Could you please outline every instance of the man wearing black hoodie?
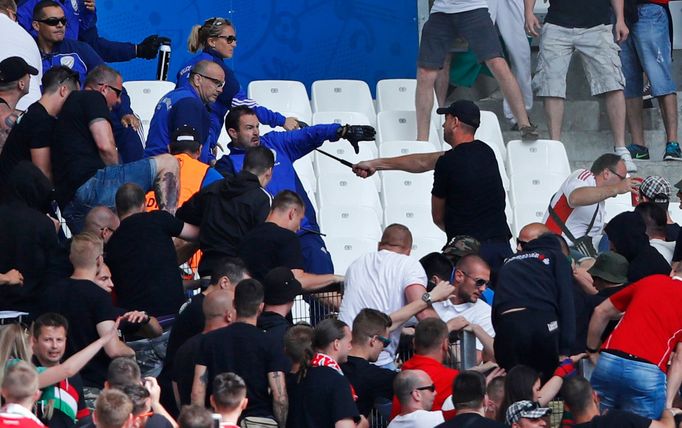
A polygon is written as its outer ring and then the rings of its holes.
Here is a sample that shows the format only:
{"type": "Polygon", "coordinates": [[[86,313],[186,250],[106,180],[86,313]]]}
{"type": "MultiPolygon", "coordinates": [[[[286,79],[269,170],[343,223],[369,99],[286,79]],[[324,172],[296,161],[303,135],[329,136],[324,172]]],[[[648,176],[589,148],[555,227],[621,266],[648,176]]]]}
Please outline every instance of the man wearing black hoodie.
{"type": "Polygon", "coordinates": [[[528,365],[542,374],[543,383],[552,376],[561,356],[567,356],[571,345],[575,338],[575,310],[573,300],[571,265],[562,250],[557,236],[547,232],[524,245],[524,250],[506,260],[500,271],[493,304],[492,319],[496,334],[494,349],[497,362],[507,370],[518,364],[528,365]]]}
{"type": "Polygon", "coordinates": [[[52,185],[46,176],[31,162],[23,161],[16,166],[10,175],[7,190],[7,198],[0,207],[0,274],[16,268],[23,276],[23,286],[8,285],[0,287],[0,310],[14,310],[39,313],[39,300],[47,284],[45,280],[57,250],[57,235],[55,221],[46,215],[50,208],[52,185]]]}
{"type": "Polygon", "coordinates": [[[204,277],[210,276],[219,261],[224,258],[237,256],[236,248],[245,234],[256,226],[264,222],[270,211],[271,197],[263,188],[271,181],[274,162],[274,156],[271,150],[262,146],[257,146],[248,150],[245,157],[243,169],[233,177],[224,179],[212,184],[193,196],[177,211],[176,216],[186,222],[200,227],[199,246],[203,253],[199,268],[199,276],[204,277]]]}
{"type": "Polygon", "coordinates": [[[659,252],[650,245],[644,221],[639,213],[633,212],[624,212],[613,218],[605,228],[605,232],[608,238],[612,250],[625,257],[629,263],[627,278],[628,282],[631,283],[650,275],[657,274],[669,275],[672,267],[659,252]]]}

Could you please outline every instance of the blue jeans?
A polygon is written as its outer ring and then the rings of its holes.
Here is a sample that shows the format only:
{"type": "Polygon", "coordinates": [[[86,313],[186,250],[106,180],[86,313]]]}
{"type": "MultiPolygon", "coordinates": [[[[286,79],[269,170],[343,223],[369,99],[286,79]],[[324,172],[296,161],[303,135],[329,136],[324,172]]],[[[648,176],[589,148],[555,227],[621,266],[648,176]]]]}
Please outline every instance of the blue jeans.
{"type": "Polygon", "coordinates": [[[655,4],[643,4],[638,6],[639,21],[631,26],[629,35],[625,42],[621,43],[621,55],[622,70],[626,80],[624,94],[626,98],[642,97],[643,87],[643,73],[645,71],[651,83],[651,95],[657,97],[676,93],[676,86],[672,79],[671,60],[671,41],[669,35],[669,27],[668,16],[663,6],[655,4]]]}
{"type": "Polygon", "coordinates": [[[115,195],[120,186],[127,183],[134,183],[138,185],[146,192],[152,189],[156,173],[156,163],[151,157],[127,164],[108,166],[97,171],[95,175],[78,188],[72,200],[64,207],[63,214],[69,228],[74,236],[82,230],[85,217],[90,209],[96,206],[106,206],[115,211],[115,195]]]}
{"type": "Polygon", "coordinates": [[[612,409],[618,409],[631,412],[653,420],[659,419],[665,406],[666,392],[666,376],[658,367],[653,364],[626,359],[603,351],[591,376],[591,383],[601,400],[601,411],[612,409]]]}

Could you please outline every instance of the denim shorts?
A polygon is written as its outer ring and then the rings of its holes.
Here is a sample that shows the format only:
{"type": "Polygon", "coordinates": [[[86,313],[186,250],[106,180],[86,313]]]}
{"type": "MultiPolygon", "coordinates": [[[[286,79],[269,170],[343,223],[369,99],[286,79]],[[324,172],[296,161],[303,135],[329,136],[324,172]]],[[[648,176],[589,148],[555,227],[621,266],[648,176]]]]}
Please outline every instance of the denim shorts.
{"type": "Polygon", "coordinates": [[[625,42],[621,43],[621,60],[626,83],[624,92],[626,98],[642,97],[643,87],[643,72],[647,73],[651,86],[651,96],[656,97],[676,93],[676,86],[672,79],[671,52],[671,41],[669,35],[669,21],[668,16],[663,6],[656,4],[643,4],[638,6],[638,22],[631,26],[629,35],[625,42]]]}
{"type": "Polygon", "coordinates": [[[571,59],[574,52],[578,53],[581,59],[586,76],[589,82],[592,96],[623,89],[625,81],[621,68],[621,61],[618,53],[620,49],[614,40],[611,25],[599,25],[589,28],[568,28],[548,23],[544,23],[542,30],[536,73],[533,79],[532,84],[537,96],[565,98],[566,90],[566,77],[571,59]]]}
{"type": "Polygon", "coordinates": [[[480,63],[496,57],[502,57],[502,50],[497,31],[491,19],[487,8],[481,8],[463,12],[450,14],[439,12],[431,13],[423,28],[417,64],[420,67],[430,69],[441,69],[446,58],[456,38],[461,37],[467,40],[470,49],[480,63]]]}
{"type": "Polygon", "coordinates": [[[656,420],[660,418],[665,407],[666,393],[666,375],[654,364],[627,359],[606,352],[602,352],[592,375],[591,382],[594,389],[598,394],[601,400],[601,410],[617,409],[631,412],[646,418],[656,420]]]}
{"type": "Polygon", "coordinates": [[[106,206],[115,210],[115,195],[120,186],[127,183],[134,183],[138,185],[146,192],[152,189],[157,170],[155,161],[152,157],[126,164],[108,166],[97,171],[95,175],[78,188],[72,200],[65,208],[63,214],[72,233],[77,235],[82,229],[84,219],[90,209],[96,206],[106,206]]]}

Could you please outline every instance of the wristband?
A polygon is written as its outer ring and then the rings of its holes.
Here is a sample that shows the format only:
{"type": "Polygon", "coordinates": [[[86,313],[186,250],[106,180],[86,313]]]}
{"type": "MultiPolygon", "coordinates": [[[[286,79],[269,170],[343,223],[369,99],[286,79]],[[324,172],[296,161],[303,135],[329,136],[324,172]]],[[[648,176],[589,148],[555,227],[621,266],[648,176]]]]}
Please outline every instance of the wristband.
{"type": "Polygon", "coordinates": [[[593,354],[595,353],[599,353],[600,351],[600,349],[598,348],[590,348],[590,347],[586,345],[586,351],[593,354]]]}
{"type": "Polygon", "coordinates": [[[565,358],[560,364],[554,372],[554,376],[557,376],[563,378],[569,377],[575,374],[576,370],[574,364],[570,358],[565,358]]]}

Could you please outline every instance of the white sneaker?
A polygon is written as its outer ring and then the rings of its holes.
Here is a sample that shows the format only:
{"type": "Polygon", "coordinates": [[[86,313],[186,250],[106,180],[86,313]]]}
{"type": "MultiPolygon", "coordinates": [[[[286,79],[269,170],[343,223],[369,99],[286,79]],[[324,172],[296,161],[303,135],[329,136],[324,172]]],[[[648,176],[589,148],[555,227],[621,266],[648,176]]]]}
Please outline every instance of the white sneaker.
{"type": "Polygon", "coordinates": [[[624,161],[627,171],[631,173],[637,172],[637,167],[633,160],[629,151],[626,147],[614,147],[614,152],[620,156],[624,161]]]}

